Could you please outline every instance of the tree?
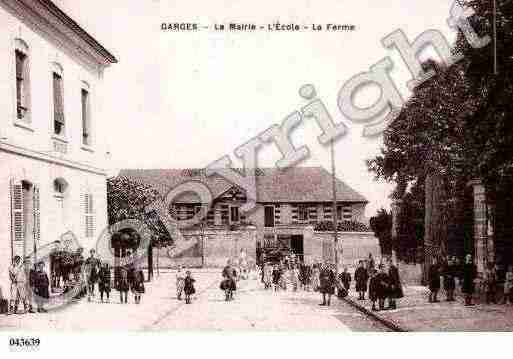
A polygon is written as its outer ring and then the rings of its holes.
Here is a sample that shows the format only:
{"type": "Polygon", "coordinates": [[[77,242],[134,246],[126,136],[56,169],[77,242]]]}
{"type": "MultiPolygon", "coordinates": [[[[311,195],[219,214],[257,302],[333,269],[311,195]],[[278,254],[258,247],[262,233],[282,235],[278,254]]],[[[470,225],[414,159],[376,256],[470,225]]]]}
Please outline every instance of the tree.
{"type": "Polygon", "coordinates": [[[383,208],[382,208],[377,212],[376,216],[371,217],[369,222],[371,230],[373,231],[376,238],[378,238],[380,248],[382,255],[392,255],[392,215],[383,208]]]}
{"type": "MultiPolygon", "coordinates": [[[[165,227],[154,212],[146,212],[146,207],[152,203],[161,200],[160,194],[150,186],[133,180],[126,177],[116,177],[108,179],[107,184],[107,200],[108,205],[107,209],[109,224],[112,225],[118,222],[128,219],[136,219],[146,224],[152,233],[148,250],[148,270],[152,273],[153,267],[152,249],[154,245],[161,246],[172,245],[173,241],[165,227]]],[[[113,235],[113,239],[120,236],[113,235]]]]}

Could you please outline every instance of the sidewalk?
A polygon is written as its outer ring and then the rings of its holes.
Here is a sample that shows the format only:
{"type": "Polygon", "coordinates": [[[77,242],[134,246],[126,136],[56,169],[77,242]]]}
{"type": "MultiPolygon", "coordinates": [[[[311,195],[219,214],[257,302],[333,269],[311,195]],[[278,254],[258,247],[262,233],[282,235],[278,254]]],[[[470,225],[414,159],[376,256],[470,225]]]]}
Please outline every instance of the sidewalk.
{"type": "MultiPolygon", "coordinates": [[[[491,304],[486,304],[476,301],[477,305],[465,308],[462,296],[457,297],[455,302],[445,302],[444,292],[439,295],[439,303],[428,303],[429,290],[425,287],[419,286],[406,286],[403,288],[405,296],[397,302],[398,308],[394,310],[374,311],[370,313],[381,319],[389,322],[405,331],[513,331],[513,305],[491,304]]],[[[357,306],[370,310],[372,306],[371,302],[367,299],[363,301],[357,299],[357,293],[351,290],[347,300],[357,306]]]]}

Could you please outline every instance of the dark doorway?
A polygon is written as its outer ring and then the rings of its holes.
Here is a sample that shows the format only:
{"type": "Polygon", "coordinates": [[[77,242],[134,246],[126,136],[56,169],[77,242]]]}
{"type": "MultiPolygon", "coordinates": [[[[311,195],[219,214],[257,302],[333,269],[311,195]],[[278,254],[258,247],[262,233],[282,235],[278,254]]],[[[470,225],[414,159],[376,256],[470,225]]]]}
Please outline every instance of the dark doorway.
{"type": "Polygon", "coordinates": [[[297,257],[302,258],[304,253],[304,249],[303,236],[301,235],[292,235],[290,244],[291,250],[297,257]]]}
{"type": "Polygon", "coordinates": [[[264,226],[267,227],[274,227],[275,222],[274,221],[274,206],[265,206],[264,209],[265,210],[264,217],[264,226]]]}

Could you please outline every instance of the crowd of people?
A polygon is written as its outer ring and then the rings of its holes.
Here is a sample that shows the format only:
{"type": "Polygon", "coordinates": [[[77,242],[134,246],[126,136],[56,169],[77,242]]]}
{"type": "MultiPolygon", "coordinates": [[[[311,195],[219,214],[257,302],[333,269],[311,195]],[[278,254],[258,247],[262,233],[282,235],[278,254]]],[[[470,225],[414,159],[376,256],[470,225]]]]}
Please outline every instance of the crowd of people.
{"type": "Polygon", "coordinates": [[[499,295],[499,289],[503,286],[502,301],[503,304],[513,304],[513,267],[509,265],[503,276],[500,275],[498,266],[493,263],[488,263],[483,273],[480,281],[477,281],[478,277],[477,268],[472,259],[472,255],[468,254],[462,264],[456,257],[449,256],[442,260],[436,257],[433,258],[428,270],[428,286],[430,291],[429,302],[435,303],[439,301],[438,296],[441,289],[445,291],[446,297],[446,301],[455,301],[454,291],[459,286],[464,297],[466,306],[473,306],[473,296],[476,289],[476,281],[482,285],[481,291],[485,294],[485,300],[487,304],[493,303],[497,304],[497,299],[499,295]]]}
{"type": "Polygon", "coordinates": [[[114,281],[112,274],[113,270],[109,264],[96,257],[94,248],[91,250],[88,258],[84,259],[82,248],[72,252],[60,251],[53,253],[50,258],[52,264],[49,276],[45,269],[45,262],[39,261],[33,265],[30,264],[30,257],[23,261],[21,256],[15,256],[9,270],[9,276],[11,283],[10,299],[8,305],[7,314],[26,313],[35,313],[34,308],[35,303],[38,313],[43,313],[47,311],[44,307],[48,302],[51,293],[65,294],[72,291],[73,299],[77,300],[87,296],[88,302],[96,298],[96,286],[98,289],[100,302],[110,302],[110,293],[113,286],[119,293],[120,303],[128,303],[128,291],[132,292],[136,305],[141,302],[142,295],[145,291],[143,273],[130,259],[131,253],[127,252],[124,260],[127,264],[114,267],[114,281]],[[19,304],[23,304],[23,311],[19,311],[19,304]]]}

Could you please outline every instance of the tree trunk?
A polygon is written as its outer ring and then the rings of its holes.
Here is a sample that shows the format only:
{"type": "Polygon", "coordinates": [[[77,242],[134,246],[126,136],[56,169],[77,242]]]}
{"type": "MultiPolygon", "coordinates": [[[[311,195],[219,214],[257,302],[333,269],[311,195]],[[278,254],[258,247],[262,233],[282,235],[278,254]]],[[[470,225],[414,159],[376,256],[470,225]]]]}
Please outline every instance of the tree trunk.
{"type": "Polygon", "coordinates": [[[424,281],[427,282],[427,271],[434,257],[439,258],[447,254],[447,220],[446,216],[447,196],[444,186],[444,182],[441,175],[435,173],[431,173],[426,176],[425,187],[425,223],[424,246],[424,281]]]}
{"type": "Polygon", "coordinates": [[[148,281],[152,281],[151,280],[153,277],[153,245],[151,242],[148,247],[148,281]]]}

